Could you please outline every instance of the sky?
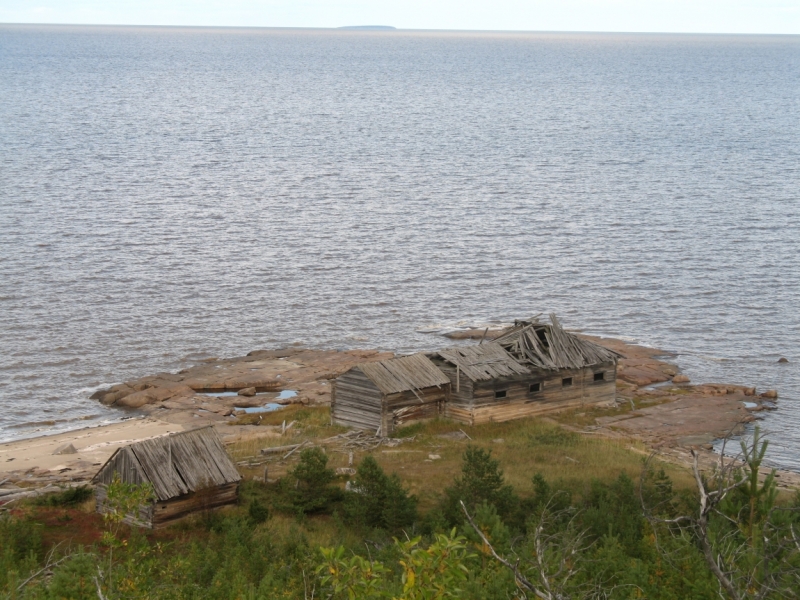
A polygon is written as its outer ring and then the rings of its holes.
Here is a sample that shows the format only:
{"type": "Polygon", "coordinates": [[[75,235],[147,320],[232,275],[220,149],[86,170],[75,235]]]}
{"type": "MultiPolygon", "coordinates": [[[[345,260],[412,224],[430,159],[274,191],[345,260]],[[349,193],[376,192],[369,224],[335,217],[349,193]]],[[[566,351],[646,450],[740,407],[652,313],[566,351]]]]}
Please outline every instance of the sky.
{"type": "Polygon", "coordinates": [[[388,25],[403,29],[652,32],[800,34],[800,0],[0,0],[0,23],[120,24],[129,25],[244,26],[275,27],[332,27],[362,25],[388,25]]]}

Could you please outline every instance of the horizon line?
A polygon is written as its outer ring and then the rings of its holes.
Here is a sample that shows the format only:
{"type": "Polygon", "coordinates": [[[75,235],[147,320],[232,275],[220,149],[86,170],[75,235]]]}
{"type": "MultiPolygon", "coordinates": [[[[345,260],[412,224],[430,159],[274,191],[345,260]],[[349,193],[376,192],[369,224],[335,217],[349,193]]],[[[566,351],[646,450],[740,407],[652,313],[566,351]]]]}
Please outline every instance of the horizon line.
{"type": "Polygon", "coordinates": [[[417,28],[399,28],[391,26],[365,26],[353,25],[318,27],[310,26],[229,25],[191,25],[157,24],[99,23],[51,23],[29,22],[0,22],[0,26],[92,27],[152,28],[218,29],[255,29],[312,31],[330,31],[361,34],[373,34],[390,35],[404,32],[415,33],[472,33],[485,34],[489,33],[524,34],[572,34],[671,35],[723,36],[727,35],[740,36],[768,36],[797,37],[800,33],[748,32],[667,31],[582,30],[544,30],[482,29],[439,29],[417,28]]]}

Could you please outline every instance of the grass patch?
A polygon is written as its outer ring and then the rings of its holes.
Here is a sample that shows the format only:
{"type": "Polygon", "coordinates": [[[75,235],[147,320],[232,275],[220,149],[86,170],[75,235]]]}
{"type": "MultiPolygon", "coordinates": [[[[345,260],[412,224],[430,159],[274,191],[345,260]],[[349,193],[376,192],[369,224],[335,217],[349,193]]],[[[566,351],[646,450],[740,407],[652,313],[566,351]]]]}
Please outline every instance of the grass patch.
{"type": "MultiPolygon", "coordinates": [[[[560,424],[575,425],[584,422],[594,424],[595,416],[611,416],[624,414],[633,410],[628,402],[615,408],[584,409],[553,415],[471,426],[442,418],[408,425],[395,431],[393,438],[415,437],[413,441],[393,447],[381,446],[371,452],[381,467],[388,473],[397,473],[406,487],[420,499],[419,509],[424,513],[438,504],[442,491],[460,474],[462,456],[468,444],[490,449],[504,471],[506,480],[523,496],[533,493],[532,477],[536,472],[581,497],[592,480],[612,481],[623,472],[638,481],[648,451],[642,443],[622,438],[612,439],[565,430],[560,424]],[[461,431],[472,439],[454,439],[440,436],[461,431]]],[[[285,436],[256,437],[232,444],[228,449],[237,462],[260,456],[260,449],[323,439],[348,430],[330,423],[329,408],[292,405],[285,410],[269,414],[270,423],[275,425],[296,420],[296,424],[285,436]]],[[[664,463],[664,468],[679,488],[692,488],[694,484],[689,472],[681,467],[664,463]]],[[[268,463],[270,478],[280,477],[297,458],[293,455],[289,460],[268,463]]],[[[333,468],[347,466],[348,454],[328,448],[329,466],[333,468]]],[[[263,478],[264,464],[239,466],[245,478],[263,478]]],[[[357,465],[369,452],[355,450],[353,463],[357,465]]]]}

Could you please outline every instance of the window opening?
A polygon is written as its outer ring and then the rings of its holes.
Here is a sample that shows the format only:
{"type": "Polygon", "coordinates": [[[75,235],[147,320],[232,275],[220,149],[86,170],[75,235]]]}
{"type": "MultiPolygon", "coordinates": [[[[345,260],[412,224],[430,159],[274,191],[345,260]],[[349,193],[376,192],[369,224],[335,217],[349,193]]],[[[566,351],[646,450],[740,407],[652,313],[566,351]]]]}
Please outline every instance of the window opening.
{"type": "Polygon", "coordinates": [[[536,382],[538,383],[534,383],[530,384],[529,388],[529,392],[532,393],[541,391],[541,382],[536,382]]]}
{"type": "Polygon", "coordinates": [[[562,378],[562,387],[568,387],[573,385],[573,379],[572,377],[562,378]]]}
{"type": "Polygon", "coordinates": [[[505,390],[501,390],[503,391],[495,391],[495,399],[504,398],[507,396],[507,391],[505,390]]]}
{"type": "Polygon", "coordinates": [[[604,372],[597,372],[599,373],[594,373],[594,381],[596,382],[600,381],[604,381],[604,372]]]}

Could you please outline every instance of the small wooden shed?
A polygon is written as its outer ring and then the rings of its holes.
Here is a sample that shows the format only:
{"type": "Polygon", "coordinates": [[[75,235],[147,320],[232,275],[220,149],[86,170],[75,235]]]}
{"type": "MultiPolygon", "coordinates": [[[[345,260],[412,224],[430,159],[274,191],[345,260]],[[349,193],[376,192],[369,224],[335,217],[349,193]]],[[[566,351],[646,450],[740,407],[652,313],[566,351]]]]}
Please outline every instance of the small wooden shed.
{"type": "Polygon", "coordinates": [[[554,410],[614,401],[616,392],[616,365],[620,354],[564,331],[555,315],[551,315],[551,324],[520,321],[493,341],[479,345],[450,348],[435,353],[433,360],[451,381],[451,400],[445,407],[444,416],[471,424],[505,421],[554,410]]]}
{"type": "Polygon", "coordinates": [[[334,423],[350,427],[371,430],[387,437],[398,427],[415,421],[438,417],[442,404],[449,400],[450,380],[423,354],[418,354],[376,362],[362,363],[352,368],[333,381],[331,400],[331,418],[334,423]]]}
{"type": "Polygon", "coordinates": [[[118,472],[121,482],[133,484],[151,483],[157,499],[141,509],[138,515],[129,515],[126,521],[138,525],[153,528],[161,527],[197,511],[208,510],[237,502],[239,484],[241,477],[212,426],[202,428],[141,441],[118,449],[99,470],[92,481],[96,486],[97,511],[103,513],[106,508],[106,486],[113,481],[114,474],[118,472]]]}

